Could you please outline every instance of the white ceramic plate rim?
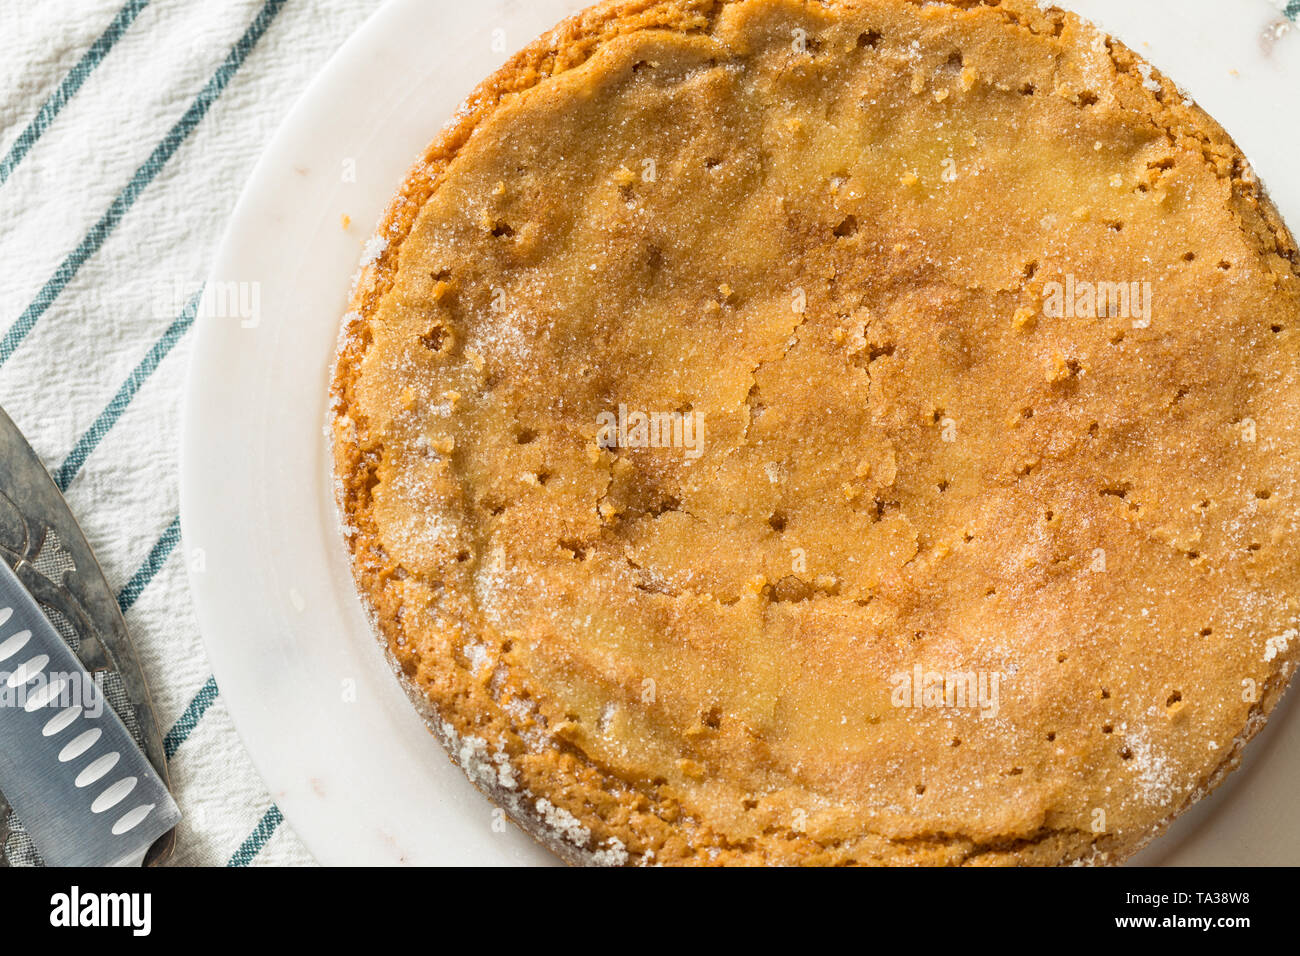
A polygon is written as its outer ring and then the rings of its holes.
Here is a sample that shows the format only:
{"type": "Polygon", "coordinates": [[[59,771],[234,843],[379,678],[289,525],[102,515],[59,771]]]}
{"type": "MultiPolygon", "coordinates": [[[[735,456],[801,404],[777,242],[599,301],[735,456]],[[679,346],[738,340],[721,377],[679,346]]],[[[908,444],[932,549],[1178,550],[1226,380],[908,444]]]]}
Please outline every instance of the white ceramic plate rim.
{"type": "MultiPolygon", "coordinates": [[[[478,3],[390,0],[336,55],[293,110],[251,175],[217,255],[197,330],[184,415],[181,478],[182,528],[196,612],[217,681],[243,743],[291,825],[319,861],[326,864],[549,863],[555,860],[501,818],[446,758],[397,685],[363,615],[339,540],[324,428],[328,370],[364,231],[377,222],[405,172],[467,93],[514,50],[583,4],[577,0],[500,0],[478,3]],[[222,313],[215,291],[230,282],[257,283],[262,311],[255,323],[222,313]],[[339,220],[346,213],[359,225],[345,232],[339,220]]],[[[1287,175],[1300,135],[1276,120],[1279,90],[1300,92],[1300,49],[1261,57],[1259,36],[1277,12],[1263,0],[1241,3],[1238,18],[1206,30],[1202,24],[1223,20],[1221,0],[1079,0],[1069,5],[1105,26],[1175,77],[1235,134],[1292,223],[1300,223],[1300,185],[1287,175]]],[[[1300,782],[1300,721],[1294,717],[1293,692],[1247,755],[1245,766],[1142,856],[1143,863],[1300,863],[1300,816],[1290,796],[1300,782]]]]}

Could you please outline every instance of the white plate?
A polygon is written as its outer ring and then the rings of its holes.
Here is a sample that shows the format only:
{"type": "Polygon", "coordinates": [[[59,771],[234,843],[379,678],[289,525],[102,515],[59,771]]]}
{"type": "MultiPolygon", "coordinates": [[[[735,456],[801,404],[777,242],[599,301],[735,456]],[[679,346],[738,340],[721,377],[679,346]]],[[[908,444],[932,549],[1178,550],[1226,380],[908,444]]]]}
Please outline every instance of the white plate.
{"type": "MultiPolygon", "coordinates": [[[[242,740],[287,819],[319,861],[326,864],[547,863],[554,860],[515,828],[495,826],[494,810],[450,763],[404,696],[374,641],[353,587],[336,526],[324,428],[327,384],[340,320],[364,240],[414,161],[474,86],[521,46],[584,4],[578,0],[391,0],[337,54],[285,122],[253,173],[218,254],[197,334],[186,405],[181,478],[182,519],[197,613],[215,675],[242,740]],[[261,313],[253,326],[220,315],[213,290],[229,282],[256,283],[261,313]],[[355,223],[346,233],[339,220],[346,213],[355,223]]],[[[1264,0],[1077,0],[1073,4],[1164,68],[1226,125],[1254,162],[1289,221],[1300,226],[1300,181],[1288,177],[1300,134],[1290,121],[1300,89],[1300,36],[1283,37],[1267,55],[1260,36],[1278,12],[1264,0]]],[[[1231,780],[1143,855],[1144,863],[1300,863],[1300,817],[1293,796],[1300,784],[1300,727],[1293,692],[1231,780]]]]}

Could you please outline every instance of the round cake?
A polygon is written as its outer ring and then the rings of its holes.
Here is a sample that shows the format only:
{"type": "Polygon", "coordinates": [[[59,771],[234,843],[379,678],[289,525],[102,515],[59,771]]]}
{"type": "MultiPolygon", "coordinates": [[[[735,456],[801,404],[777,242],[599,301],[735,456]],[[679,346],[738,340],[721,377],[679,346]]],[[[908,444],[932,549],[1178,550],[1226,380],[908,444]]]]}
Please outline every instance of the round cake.
{"type": "Polygon", "coordinates": [[[1230,137],[1174,85],[1125,47],[1071,14],[1027,0],[636,0],[593,6],[539,39],[478,88],[413,169],[368,248],[344,325],[332,390],[334,455],[345,534],[360,591],[403,681],[456,762],[519,824],[571,862],[618,864],[1045,864],[1121,862],[1228,774],[1282,693],[1300,652],[1300,364],[1300,260],[1295,243],[1230,137]]]}

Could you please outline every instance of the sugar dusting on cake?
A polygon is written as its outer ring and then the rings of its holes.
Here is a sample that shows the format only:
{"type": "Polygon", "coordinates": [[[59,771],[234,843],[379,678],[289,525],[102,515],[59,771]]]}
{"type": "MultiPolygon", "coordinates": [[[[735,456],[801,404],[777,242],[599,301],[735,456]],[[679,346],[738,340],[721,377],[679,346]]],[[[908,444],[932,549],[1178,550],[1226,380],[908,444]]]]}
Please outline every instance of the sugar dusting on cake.
{"type": "Polygon", "coordinates": [[[379,236],[374,236],[365,243],[359,266],[364,269],[375,264],[387,249],[389,244],[386,238],[379,236]]]}
{"type": "Polygon", "coordinates": [[[1174,794],[1174,766],[1152,743],[1149,732],[1146,728],[1139,728],[1124,736],[1125,745],[1130,756],[1130,766],[1137,794],[1149,804],[1163,806],[1170,803],[1174,794]]]}
{"type": "Polygon", "coordinates": [[[1291,628],[1282,634],[1272,637],[1267,640],[1263,658],[1264,662],[1270,662],[1282,654],[1286,653],[1289,648],[1290,642],[1300,636],[1300,631],[1291,628]]]}

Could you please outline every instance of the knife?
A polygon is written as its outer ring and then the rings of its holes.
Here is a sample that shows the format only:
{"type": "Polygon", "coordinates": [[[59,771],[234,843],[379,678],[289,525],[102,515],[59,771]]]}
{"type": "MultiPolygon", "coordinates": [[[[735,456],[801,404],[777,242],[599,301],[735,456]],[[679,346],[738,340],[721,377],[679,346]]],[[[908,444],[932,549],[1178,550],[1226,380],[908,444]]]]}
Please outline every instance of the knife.
{"type": "Polygon", "coordinates": [[[53,865],[159,864],[171,854],[179,812],[170,794],[163,748],[148,689],[115,596],[57,486],[14,423],[0,411],[0,655],[0,865],[43,862],[53,865]]]}

